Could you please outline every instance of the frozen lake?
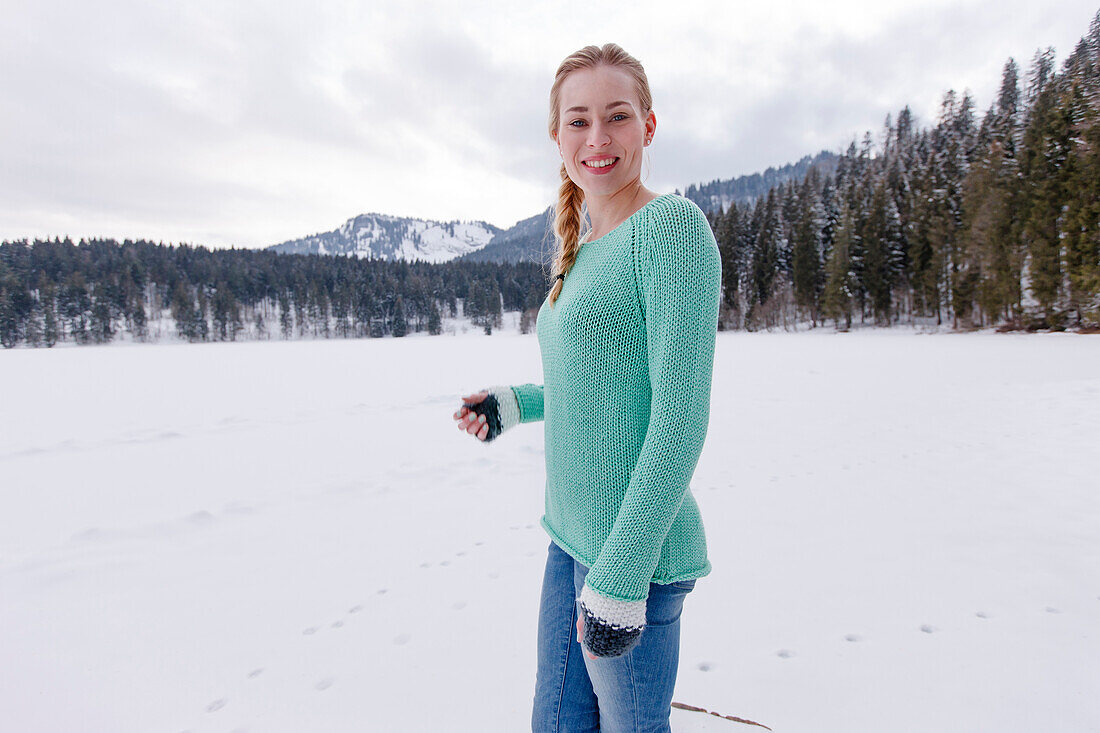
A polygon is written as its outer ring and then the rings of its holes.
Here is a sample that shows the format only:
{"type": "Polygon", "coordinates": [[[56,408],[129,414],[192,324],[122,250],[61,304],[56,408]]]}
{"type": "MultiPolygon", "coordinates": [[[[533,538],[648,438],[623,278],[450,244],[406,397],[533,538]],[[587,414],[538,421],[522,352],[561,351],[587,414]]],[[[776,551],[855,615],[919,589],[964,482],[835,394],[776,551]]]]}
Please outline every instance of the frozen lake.
{"type": "MultiPolygon", "coordinates": [[[[488,385],[542,381],[536,337],[505,333],[349,341],[128,345],[4,351],[0,360],[0,728],[10,731],[254,731],[529,731],[539,591],[548,538],[539,526],[544,476],[541,423],[521,425],[490,445],[457,431],[451,416],[462,395],[488,385]],[[506,633],[490,633],[501,619],[515,620],[506,633]]],[[[797,733],[1100,730],[1100,461],[1100,337],[1068,334],[921,334],[903,328],[848,333],[719,334],[709,436],[691,486],[703,513],[713,570],[686,599],[676,700],[797,733]]],[[[678,712],[673,730],[762,730],[678,712]]]]}

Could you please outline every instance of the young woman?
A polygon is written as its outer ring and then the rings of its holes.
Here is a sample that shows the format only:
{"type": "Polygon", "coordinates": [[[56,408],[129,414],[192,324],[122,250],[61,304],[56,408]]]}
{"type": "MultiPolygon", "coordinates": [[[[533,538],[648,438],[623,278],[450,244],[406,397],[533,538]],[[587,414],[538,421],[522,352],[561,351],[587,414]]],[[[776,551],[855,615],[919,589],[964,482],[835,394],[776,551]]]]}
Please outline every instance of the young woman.
{"type": "Polygon", "coordinates": [[[543,580],[538,631],[538,661],[532,725],[534,731],[667,731],[678,662],[680,618],[686,594],[711,570],[701,516],[689,485],[706,436],[720,292],[720,256],[706,216],[692,201],[675,194],[656,195],[639,180],[643,155],[657,128],[647,79],[641,64],[616,44],[582,48],[562,61],[551,89],[549,131],[563,160],[554,228],[558,242],[553,285],[539,311],[536,328],[542,356],[544,384],[497,385],[467,396],[454,416],[460,428],[486,442],[519,423],[545,420],[546,495],[541,524],[551,539],[543,580]],[[584,208],[591,223],[582,235],[584,208]]]}

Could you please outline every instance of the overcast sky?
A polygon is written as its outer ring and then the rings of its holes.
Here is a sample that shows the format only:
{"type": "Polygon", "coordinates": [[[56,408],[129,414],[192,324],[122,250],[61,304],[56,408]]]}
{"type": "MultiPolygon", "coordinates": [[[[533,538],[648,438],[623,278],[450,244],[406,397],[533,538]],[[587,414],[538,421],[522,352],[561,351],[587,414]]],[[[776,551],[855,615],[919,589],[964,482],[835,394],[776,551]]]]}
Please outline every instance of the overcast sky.
{"type": "Polygon", "coordinates": [[[2,0],[0,58],[0,240],[54,236],[136,238],[217,246],[258,247],[334,228],[358,213],[376,212],[436,219],[484,220],[505,228],[544,209],[555,198],[560,160],[546,130],[549,86],[563,57],[586,44],[619,43],[647,67],[658,124],[645,183],[657,193],[782,165],[823,149],[839,152],[869,129],[878,137],[886,115],[909,104],[921,127],[933,123],[944,92],[970,90],[980,115],[993,101],[1005,60],[1014,56],[1024,78],[1036,49],[1054,46],[1059,69],[1097,12],[1095,0],[1063,0],[1053,6],[1016,0],[911,0],[901,3],[809,0],[743,3],[729,0],[644,2],[357,2],[53,0],[2,0]]]}

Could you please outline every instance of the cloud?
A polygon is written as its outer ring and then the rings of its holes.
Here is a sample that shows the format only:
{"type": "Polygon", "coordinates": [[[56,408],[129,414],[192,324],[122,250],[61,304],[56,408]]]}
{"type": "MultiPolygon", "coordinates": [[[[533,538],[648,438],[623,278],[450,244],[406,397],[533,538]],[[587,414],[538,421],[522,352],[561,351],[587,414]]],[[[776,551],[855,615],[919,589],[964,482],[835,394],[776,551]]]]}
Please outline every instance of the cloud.
{"type": "Polygon", "coordinates": [[[988,107],[1009,54],[1025,68],[1035,47],[1053,45],[1066,55],[1095,12],[1080,0],[1054,14],[1023,3],[929,1],[897,7],[862,0],[841,5],[797,2],[758,6],[703,0],[683,0],[674,6],[646,0],[625,7],[605,0],[565,0],[551,4],[405,2],[180,2],[13,0],[0,18],[0,99],[0,238],[59,235],[124,237],[259,246],[331,228],[367,210],[440,219],[483,219],[503,227],[543,209],[556,194],[559,160],[545,128],[549,87],[559,60],[582,45],[615,40],[645,63],[653,88],[659,124],[647,186],[662,191],[784,164],[824,148],[837,150],[907,104],[929,125],[945,90],[971,88],[979,112],[988,107]]]}

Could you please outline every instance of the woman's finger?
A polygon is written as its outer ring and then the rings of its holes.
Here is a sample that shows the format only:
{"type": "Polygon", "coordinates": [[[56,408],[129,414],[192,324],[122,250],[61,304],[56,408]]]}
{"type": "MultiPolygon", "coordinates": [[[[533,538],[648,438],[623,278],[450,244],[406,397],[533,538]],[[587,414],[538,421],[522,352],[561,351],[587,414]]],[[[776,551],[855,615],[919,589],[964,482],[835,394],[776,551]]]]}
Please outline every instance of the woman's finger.
{"type": "Polygon", "coordinates": [[[476,414],[472,411],[465,407],[461,407],[458,411],[455,412],[453,416],[458,422],[458,427],[464,431],[468,426],[468,421],[476,417],[476,414]]]}
{"type": "MultiPolygon", "coordinates": [[[[578,643],[582,645],[582,649],[584,649],[583,644],[583,619],[580,617],[578,617],[577,622],[577,639],[578,643]]],[[[586,655],[591,659],[595,660],[598,658],[586,650],[584,650],[586,655]]]]}
{"type": "MultiPolygon", "coordinates": [[[[464,404],[453,414],[453,418],[460,421],[467,417],[471,420],[477,419],[477,413],[471,410],[464,404]]],[[[463,403],[476,404],[484,400],[488,395],[488,390],[481,392],[462,396],[463,403]]],[[[469,423],[465,422],[458,427],[465,430],[469,427],[469,423]]]]}
{"type": "Polygon", "coordinates": [[[457,422],[457,427],[483,440],[488,436],[488,423],[485,417],[470,409],[466,404],[478,404],[488,396],[488,390],[484,390],[477,393],[462,396],[464,404],[452,415],[457,422]]]}

